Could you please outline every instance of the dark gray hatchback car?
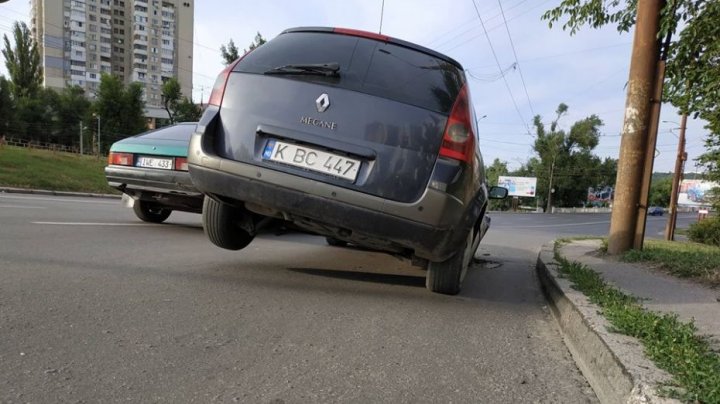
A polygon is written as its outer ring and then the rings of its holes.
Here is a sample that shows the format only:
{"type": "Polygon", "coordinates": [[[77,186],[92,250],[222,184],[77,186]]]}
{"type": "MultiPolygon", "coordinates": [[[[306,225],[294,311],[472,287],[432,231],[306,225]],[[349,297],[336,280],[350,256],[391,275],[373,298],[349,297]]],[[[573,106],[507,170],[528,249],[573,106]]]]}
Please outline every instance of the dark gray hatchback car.
{"type": "Polygon", "coordinates": [[[426,48],[386,36],[356,30],[311,27],[289,29],[227,67],[217,78],[206,110],[191,140],[188,159],[192,182],[206,196],[203,208],[203,224],[210,241],[223,248],[236,250],[246,247],[259,229],[274,218],[288,221],[306,230],[326,236],[334,244],[351,243],[404,256],[427,269],[427,288],[438,293],[457,294],[469,263],[490,222],[485,213],[489,198],[504,198],[508,192],[503,188],[488,188],[477,138],[476,121],[463,68],[453,59],[426,48]]]}

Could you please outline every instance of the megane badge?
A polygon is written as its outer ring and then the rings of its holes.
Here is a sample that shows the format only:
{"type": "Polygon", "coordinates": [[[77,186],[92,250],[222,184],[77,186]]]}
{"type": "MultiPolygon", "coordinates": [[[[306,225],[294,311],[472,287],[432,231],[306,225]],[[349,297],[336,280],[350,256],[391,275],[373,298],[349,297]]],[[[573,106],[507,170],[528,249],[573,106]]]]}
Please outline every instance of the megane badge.
{"type": "Polygon", "coordinates": [[[323,93],[320,97],[316,99],[316,103],[317,111],[321,113],[327,110],[330,105],[330,103],[329,98],[327,94],[323,93]]]}

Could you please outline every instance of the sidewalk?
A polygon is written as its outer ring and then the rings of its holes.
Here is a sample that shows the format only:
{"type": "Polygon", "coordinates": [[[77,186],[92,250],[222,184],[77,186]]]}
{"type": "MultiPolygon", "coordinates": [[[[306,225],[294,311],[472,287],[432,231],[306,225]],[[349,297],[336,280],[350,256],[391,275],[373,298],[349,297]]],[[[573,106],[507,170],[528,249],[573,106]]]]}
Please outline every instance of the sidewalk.
{"type": "MultiPolygon", "coordinates": [[[[541,249],[538,259],[537,271],[567,344],[578,365],[602,402],[674,402],[656,395],[655,386],[670,379],[669,375],[658,369],[644,356],[642,346],[635,339],[608,331],[609,325],[596,306],[590,303],[584,295],[571,287],[568,280],[558,277],[552,244],[541,249]]],[[[599,256],[596,252],[600,247],[600,240],[578,240],[562,247],[560,253],[565,259],[581,263],[601,274],[604,280],[625,293],[639,298],[647,309],[661,313],[675,313],[684,322],[694,321],[699,333],[709,336],[714,346],[720,347],[720,291],[654,271],[637,264],[630,264],[599,256]]]]}

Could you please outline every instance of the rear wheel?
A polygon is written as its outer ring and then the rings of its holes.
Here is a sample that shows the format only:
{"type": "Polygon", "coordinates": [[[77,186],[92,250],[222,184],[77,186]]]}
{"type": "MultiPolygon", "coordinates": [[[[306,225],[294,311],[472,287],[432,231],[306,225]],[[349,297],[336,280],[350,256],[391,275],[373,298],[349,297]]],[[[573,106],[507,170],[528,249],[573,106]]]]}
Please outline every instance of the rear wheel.
{"type": "Polygon", "coordinates": [[[171,213],[172,210],[150,202],[141,200],[136,200],[133,205],[133,209],[137,217],[143,221],[154,223],[161,223],[167,219],[171,213]]]}
{"type": "Polygon", "coordinates": [[[474,230],[471,230],[463,245],[452,257],[445,261],[428,263],[426,279],[426,288],[432,292],[451,295],[455,295],[459,293],[468,267],[476,248],[474,241],[474,230]]]}
{"type": "Polygon", "coordinates": [[[328,245],[338,247],[345,247],[349,244],[346,241],[340,240],[333,237],[326,237],[326,241],[328,245]]]}
{"type": "Polygon", "coordinates": [[[204,231],[212,243],[219,247],[230,250],[239,250],[247,246],[254,239],[254,232],[251,231],[252,227],[252,219],[248,213],[239,208],[219,202],[206,196],[203,203],[202,219],[204,231]]]}

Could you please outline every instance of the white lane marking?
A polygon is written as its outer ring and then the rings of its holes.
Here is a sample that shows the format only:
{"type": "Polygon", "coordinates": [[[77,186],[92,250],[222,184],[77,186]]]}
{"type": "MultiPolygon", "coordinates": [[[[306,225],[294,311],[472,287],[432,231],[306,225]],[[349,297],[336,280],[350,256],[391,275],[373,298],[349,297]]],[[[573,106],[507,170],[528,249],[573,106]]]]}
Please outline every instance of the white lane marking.
{"type": "Polygon", "coordinates": [[[157,224],[145,223],[113,223],[91,222],[50,222],[39,221],[35,222],[31,222],[32,224],[47,225],[58,225],[81,226],[157,226],[157,224]]]}
{"type": "MultiPolygon", "coordinates": [[[[0,195],[0,199],[18,199],[25,200],[46,201],[50,201],[70,203],[81,203],[104,204],[119,204],[119,199],[116,201],[85,200],[79,199],[70,199],[50,198],[35,196],[31,197],[15,196],[0,195]]],[[[80,198],[78,197],[67,197],[70,198],[80,198]]],[[[98,198],[92,198],[95,199],[100,199],[98,198]]]]}
{"type": "Polygon", "coordinates": [[[46,207],[36,206],[31,206],[11,205],[0,205],[0,209],[5,208],[9,208],[28,209],[46,209],[46,207]]]}
{"type": "MultiPolygon", "coordinates": [[[[599,221],[597,222],[571,223],[561,224],[536,225],[524,226],[497,226],[494,228],[515,228],[519,229],[530,228],[537,228],[554,227],[577,226],[591,225],[598,224],[609,224],[611,221],[599,221]]],[[[492,224],[491,227],[492,229],[492,224]]]]}

